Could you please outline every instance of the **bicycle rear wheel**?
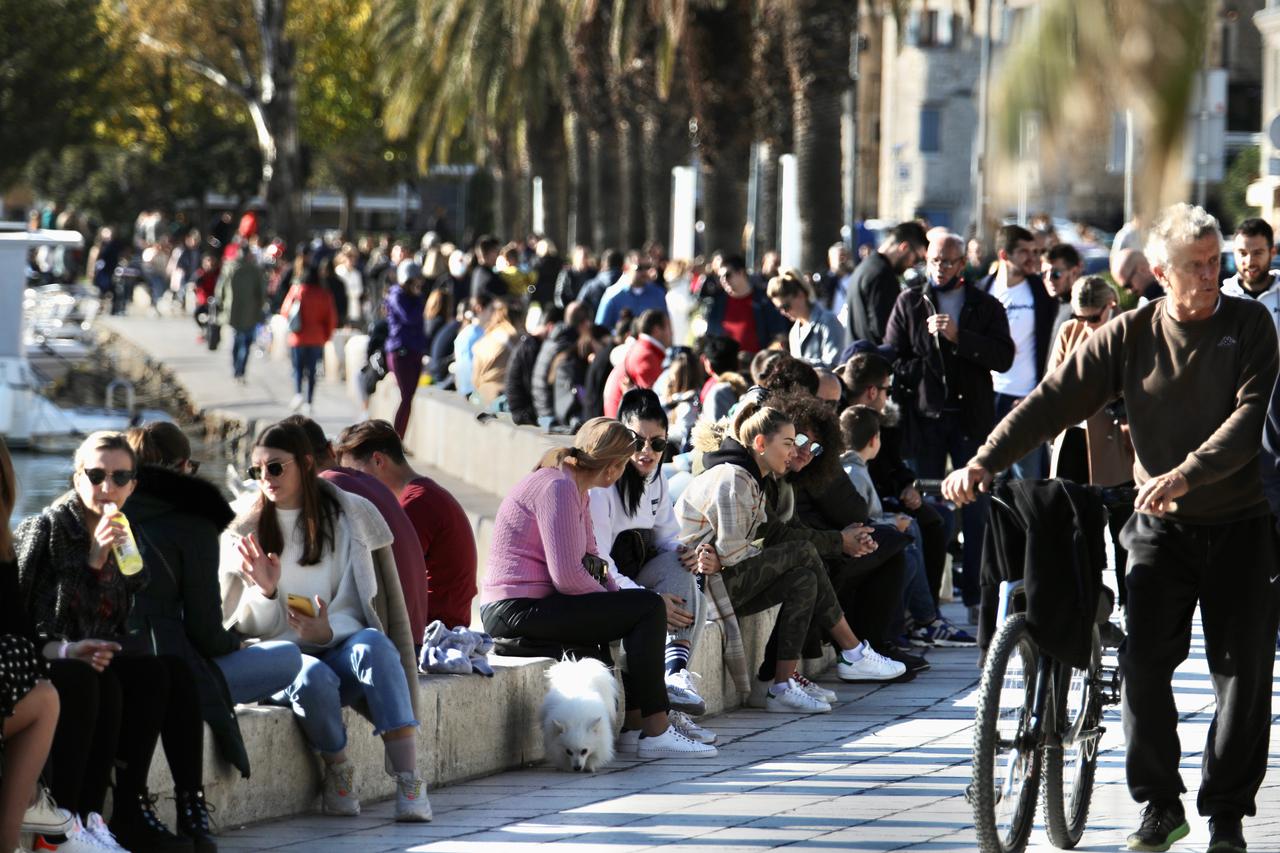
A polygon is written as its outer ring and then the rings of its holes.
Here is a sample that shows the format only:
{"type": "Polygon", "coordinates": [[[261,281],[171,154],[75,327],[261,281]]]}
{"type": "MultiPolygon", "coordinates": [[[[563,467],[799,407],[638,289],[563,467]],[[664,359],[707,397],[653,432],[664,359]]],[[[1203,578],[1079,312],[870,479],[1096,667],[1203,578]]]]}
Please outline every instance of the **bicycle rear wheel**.
{"type": "Polygon", "coordinates": [[[1025,614],[1015,614],[1007,619],[996,634],[988,651],[978,694],[974,743],[974,765],[970,796],[980,850],[984,853],[1017,853],[1025,848],[1031,831],[1040,782],[1040,751],[1036,732],[1030,731],[1035,697],[1039,653],[1027,630],[1025,614]]]}
{"type": "Polygon", "coordinates": [[[1102,699],[1096,673],[1100,666],[1100,647],[1095,639],[1092,671],[1062,667],[1063,676],[1055,684],[1058,731],[1063,734],[1064,746],[1046,748],[1044,755],[1044,817],[1047,833],[1052,844],[1061,849],[1073,849],[1080,841],[1087,823],[1101,735],[1102,699]]]}

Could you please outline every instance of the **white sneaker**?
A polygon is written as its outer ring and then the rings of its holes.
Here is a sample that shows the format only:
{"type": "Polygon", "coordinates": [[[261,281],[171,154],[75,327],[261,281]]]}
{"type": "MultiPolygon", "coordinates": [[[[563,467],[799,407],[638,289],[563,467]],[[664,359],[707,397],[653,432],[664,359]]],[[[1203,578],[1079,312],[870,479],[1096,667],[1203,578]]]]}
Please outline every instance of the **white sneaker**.
{"type": "Polygon", "coordinates": [[[26,810],[20,828],[20,832],[44,835],[63,835],[70,831],[74,823],[74,816],[67,810],[58,807],[46,788],[39,786],[36,802],[26,810]]]}
{"type": "Polygon", "coordinates": [[[324,815],[355,816],[360,814],[360,802],[354,790],[355,766],[348,760],[338,764],[326,764],[323,783],[322,808],[324,815]]]}
{"type": "Polygon", "coordinates": [[[616,754],[622,756],[635,756],[638,750],[640,731],[636,729],[621,732],[617,739],[615,749],[616,754]]]}
{"type": "Polygon", "coordinates": [[[669,714],[669,722],[677,731],[690,739],[703,744],[714,744],[718,736],[713,732],[700,726],[692,720],[690,716],[684,712],[672,710],[669,714]]]}
{"type": "Polygon", "coordinates": [[[413,773],[405,772],[395,774],[397,789],[395,816],[396,822],[430,822],[433,817],[432,809],[427,794],[426,783],[413,773]]]}
{"type": "MultiPolygon", "coordinates": [[[[73,822],[71,828],[64,833],[65,840],[57,846],[40,836],[35,837],[34,846],[42,853],[55,850],[59,853],[102,853],[109,848],[104,847],[85,827],[78,816],[73,815],[73,822]]],[[[116,845],[115,850],[123,849],[116,845]]]]}
{"type": "Polygon", "coordinates": [[[699,694],[696,688],[694,678],[698,676],[687,669],[683,669],[665,676],[665,683],[669,704],[672,710],[680,711],[698,717],[706,712],[705,702],[699,694]]]}
{"type": "Polygon", "coordinates": [[[837,667],[838,676],[843,681],[855,683],[891,681],[905,674],[906,670],[905,664],[890,659],[878,653],[864,642],[862,646],[862,657],[856,662],[847,662],[841,653],[837,667]]]}
{"type": "Polygon", "coordinates": [[[812,697],[829,704],[833,704],[838,701],[839,697],[835,692],[825,688],[811,681],[797,671],[792,673],[791,679],[805,692],[812,697]]]}
{"type": "Polygon", "coordinates": [[[831,711],[831,707],[828,703],[817,699],[807,693],[793,680],[788,679],[786,690],[780,693],[774,693],[771,687],[766,696],[765,710],[769,712],[782,713],[826,713],[831,711]]]}
{"type": "Polygon", "coordinates": [[[772,685],[772,682],[768,680],[761,680],[753,678],[751,688],[747,700],[747,706],[751,708],[762,709],[766,708],[766,701],[769,689],[772,685]]]}
{"type": "Polygon", "coordinates": [[[303,396],[300,394],[295,394],[290,401],[289,407],[291,411],[296,412],[300,409],[305,401],[303,396]]]}
{"type": "Polygon", "coordinates": [[[669,726],[666,731],[657,736],[639,739],[637,756],[642,759],[671,758],[707,758],[719,754],[714,746],[697,742],[682,734],[673,726],[669,726]]]}
{"type": "MultiPolygon", "coordinates": [[[[90,813],[87,821],[84,825],[84,835],[90,836],[96,844],[99,851],[104,850],[114,853],[128,853],[127,849],[118,842],[100,813],[90,813]]],[[[64,848],[60,845],[59,852],[64,848]]]]}

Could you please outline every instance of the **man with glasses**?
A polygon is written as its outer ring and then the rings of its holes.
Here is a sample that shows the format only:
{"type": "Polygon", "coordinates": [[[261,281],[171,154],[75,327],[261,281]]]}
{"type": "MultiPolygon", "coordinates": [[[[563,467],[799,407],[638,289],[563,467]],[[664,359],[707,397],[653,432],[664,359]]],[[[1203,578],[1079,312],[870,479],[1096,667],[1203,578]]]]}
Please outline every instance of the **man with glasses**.
{"type": "Polygon", "coordinates": [[[1059,243],[1050,248],[1042,260],[1041,272],[1048,296],[1056,300],[1058,309],[1049,339],[1051,342],[1057,340],[1059,329],[1072,315],[1071,303],[1073,286],[1083,269],[1081,257],[1075,247],[1068,243],[1059,243]]]}
{"type": "Polygon", "coordinates": [[[1197,807],[1209,820],[1211,851],[1244,851],[1241,817],[1256,814],[1256,793],[1266,774],[1272,703],[1277,580],[1274,520],[1264,494],[1259,451],[1280,361],[1275,328],[1266,309],[1252,300],[1221,295],[1219,285],[1221,240],[1217,221],[1200,207],[1180,203],[1166,210],[1152,228],[1146,252],[1166,296],[1102,325],[1018,407],[1012,410],[968,463],[946,479],[942,492],[962,505],[990,487],[992,476],[1046,439],[1123,395],[1135,454],[1136,510],[1120,535],[1129,554],[1126,638],[1119,652],[1128,789],[1135,802],[1145,804],[1139,828],[1128,839],[1129,850],[1164,851],[1190,831],[1180,799],[1186,788],[1178,770],[1183,756],[1177,732],[1179,716],[1172,687],[1175,669],[1187,658],[1198,605],[1216,707],[1204,747],[1197,807]]]}
{"type": "MultiPolygon", "coordinates": [[[[923,286],[901,293],[889,320],[885,341],[893,350],[894,370],[903,393],[898,401],[902,409],[909,454],[914,457],[915,470],[924,478],[939,479],[945,475],[948,458],[953,466],[963,465],[987,436],[996,418],[992,374],[1010,368],[1015,351],[1004,309],[996,299],[963,280],[965,257],[962,239],[952,234],[931,242],[927,255],[927,279],[923,286]]],[[[962,516],[965,567],[960,584],[963,599],[974,621],[980,597],[978,579],[986,505],[968,506],[962,516]]]]}
{"type": "Polygon", "coordinates": [[[892,229],[877,251],[870,254],[859,263],[849,280],[847,291],[847,303],[841,318],[852,340],[866,340],[878,346],[884,342],[887,324],[901,289],[900,278],[906,271],[918,265],[924,257],[927,244],[924,228],[916,221],[908,221],[900,224],[892,229]]]}
{"type": "MultiPolygon", "coordinates": [[[[1039,277],[1041,261],[1033,234],[1018,225],[1006,225],[1000,229],[997,239],[999,263],[997,270],[976,283],[979,289],[995,297],[1004,307],[1011,337],[1015,346],[1014,362],[1006,370],[992,371],[997,419],[1004,416],[1033,390],[1044,374],[1053,341],[1053,331],[1058,312],[1058,302],[1050,297],[1039,277]]],[[[1033,450],[1010,468],[1011,476],[1028,479],[1041,479],[1047,474],[1048,457],[1044,446],[1033,450]]]]}

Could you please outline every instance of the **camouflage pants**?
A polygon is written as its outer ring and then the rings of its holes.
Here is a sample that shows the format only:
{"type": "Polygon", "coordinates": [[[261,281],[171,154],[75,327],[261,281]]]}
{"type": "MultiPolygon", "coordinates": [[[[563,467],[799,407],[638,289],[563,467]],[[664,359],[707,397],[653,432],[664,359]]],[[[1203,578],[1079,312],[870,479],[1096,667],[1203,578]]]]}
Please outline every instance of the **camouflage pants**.
{"type": "Polygon", "coordinates": [[[825,633],[840,621],[843,615],[824,563],[814,545],[805,541],[790,541],[765,548],[761,553],[723,570],[723,578],[736,614],[740,616],[761,612],[775,605],[782,604],[777,618],[778,660],[796,660],[800,658],[811,622],[825,633]]]}

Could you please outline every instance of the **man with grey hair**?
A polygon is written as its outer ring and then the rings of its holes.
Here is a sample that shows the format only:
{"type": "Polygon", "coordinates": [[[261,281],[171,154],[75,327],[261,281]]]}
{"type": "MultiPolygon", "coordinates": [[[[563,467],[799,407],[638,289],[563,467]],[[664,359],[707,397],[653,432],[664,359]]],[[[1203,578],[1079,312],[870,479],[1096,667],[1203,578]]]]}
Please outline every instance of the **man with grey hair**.
{"type": "Polygon", "coordinates": [[[1272,521],[1260,478],[1260,441],[1279,361],[1276,331],[1265,306],[1219,293],[1220,234],[1216,220],[1201,208],[1183,203],[1167,209],[1153,227],[1145,250],[1165,295],[1100,327],[1000,423],[966,466],[946,478],[943,494],[963,505],[987,489],[993,476],[1048,437],[1093,414],[1118,396],[1126,402],[1135,457],[1136,510],[1120,537],[1129,554],[1127,638],[1120,650],[1127,777],[1131,797],[1145,805],[1139,829],[1128,838],[1130,850],[1162,851],[1190,832],[1179,797],[1186,790],[1177,770],[1181,756],[1171,675],[1188,654],[1193,612],[1199,604],[1217,708],[1205,747],[1198,810],[1210,819],[1211,851],[1244,850],[1241,817],[1256,814],[1255,796],[1267,770],[1278,577],[1272,521]]]}
{"type": "MultiPolygon", "coordinates": [[[[887,324],[885,344],[892,349],[893,373],[897,378],[908,451],[903,454],[914,457],[916,471],[924,478],[941,479],[948,465],[963,466],[985,439],[995,420],[995,398],[991,372],[1008,370],[1013,361],[1015,349],[1004,308],[997,299],[964,280],[965,254],[963,241],[953,234],[931,242],[926,252],[926,282],[900,293],[887,324]]],[[[979,600],[979,571],[986,505],[980,502],[963,510],[964,557],[960,588],[973,624],[979,600]]]]}

